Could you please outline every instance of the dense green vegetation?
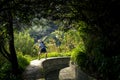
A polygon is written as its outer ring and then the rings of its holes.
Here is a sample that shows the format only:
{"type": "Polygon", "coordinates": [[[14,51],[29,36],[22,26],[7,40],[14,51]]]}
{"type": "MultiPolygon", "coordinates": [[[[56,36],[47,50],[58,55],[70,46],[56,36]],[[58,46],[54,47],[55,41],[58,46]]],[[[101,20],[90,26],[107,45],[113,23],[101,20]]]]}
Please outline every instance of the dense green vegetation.
{"type": "Polygon", "coordinates": [[[1,57],[0,66],[1,70],[0,71],[0,77],[1,79],[5,79],[5,78],[14,80],[15,79],[17,74],[21,73],[22,70],[24,70],[25,66],[28,65],[30,60],[35,59],[38,57],[36,55],[39,50],[36,46],[39,43],[36,43],[38,38],[43,39],[45,39],[45,43],[48,47],[49,56],[64,56],[69,55],[69,57],[72,53],[72,58],[75,63],[85,72],[99,80],[119,80],[120,78],[120,63],[119,65],[120,59],[120,48],[119,50],[120,44],[120,22],[119,24],[120,13],[118,8],[120,7],[120,1],[118,0],[62,0],[23,0],[8,0],[10,1],[5,0],[1,0],[0,3],[0,59],[1,57]],[[23,65],[21,62],[24,61],[23,65]],[[54,30],[50,29],[54,28],[54,30]]]}
{"type": "MultiPolygon", "coordinates": [[[[44,41],[47,47],[48,55],[48,57],[55,57],[70,56],[71,54],[72,49],[73,49],[78,46],[79,41],[81,43],[80,39],[79,32],[72,30],[70,30],[67,32],[55,30],[56,31],[50,32],[52,33],[48,35],[47,37],[47,39],[45,35],[45,38],[43,35],[42,39],[43,39],[46,38],[45,40],[44,41]],[[59,46],[58,44],[58,40],[59,40],[61,44],[59,46]],[[57,38],[54,37],[58,36],[57,37],[57,38]]],[[[16,31],[14,33],[14,40],[15,48],[17,56],[19,67],[21,72],[24,71],[24,70],[31,60],[38,59],[38,55],[37,54],[39,50],[38,45],[40,43],[36,42],[35,43],[35,39],[34,37],[36,36],[30,36],[31,32],[31,29],[30,31],[28,30],[24,30],[20,32],[16,31]]],[[[14,78],[16,79],[21,76],[18,76],[17,78],[13,76],[13,78],[10,72],[11,70],[11,65],[8,61],[3,58],[2,57],[2,55],[1,55],[1,59],[2,59],[4,60],[2,61],[1,61],[0,65],[2,70],[1,72],[1,76],[0,78],[3,79],[12,79],[14,78]],[[6,75],[6,70],[9,73],[7,74],[6,75]],[[8,77],[4,77],[7,75],[8,75],[8,77]],[[3,63],[6,62],[8,63],[3,63]]],[[[44,58],[46,56],[42,54],[40,58],[44,58]]]]}

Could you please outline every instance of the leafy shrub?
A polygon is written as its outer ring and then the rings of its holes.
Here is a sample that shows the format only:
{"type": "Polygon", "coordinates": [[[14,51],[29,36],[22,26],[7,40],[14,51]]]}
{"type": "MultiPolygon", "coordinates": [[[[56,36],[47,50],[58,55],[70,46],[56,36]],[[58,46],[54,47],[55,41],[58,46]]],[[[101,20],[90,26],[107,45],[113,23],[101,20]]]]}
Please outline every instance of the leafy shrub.
{"type": "Polygon", "coordinates": [[[17,52],[21,52],[25,55],[26,54],[33,55],[33,53],[35,53],[33,46],[34,44],[34,39],[30,37],[29,32],[27,31],[23,31],[25,32],[18,32],[20,33],[15,32],[14,35],[15,33],[15,47],[17,52]]]}
{"type": "Polygon", "coordinates": [[[24,70],[25,69],[28,64],[29,66],[29,64],[31,60],[31,57],[30,59],[28,55],[27,57],[21,53],[17,53],[18,64],[19,64],[20,69],[24,70]]]}
{"type": "Polygon", "coordinates": [[[0,80],[7,80],[5,79],[9,78],[11,69],[11,67],[10,63],[6,61],[6,62],[1,65],[0,68],[0,80]]]}
{"type": "Polygon", "coordinates": [[[83,42],[81,42],[80,45],[79,45],[71,51],[71,59],[75,62],[77,62],[78,55],[82,53],[85,53],[85,48],[83,42]]]}
{"type": "MultiPolygon", "coordinates": [[[[59,57],[70,56],[72,54],[70,52],[68,53],[69,52],[65,53],[60,53],[56,52],[52,52],[47,54],[49,55],[47,57],[59,57]]],[[[43,54],[39,57],[42,58],[44,58],[45,56],[45,54],[43,54]]]]}
{"type": "Polygon", "coordinates": [[[21,75],[14,76],[11,72],[12,72],[11,69],[11,64],[4,58],[2,58],[2,63],[0,63],[0,80],[22,80],[22,79],[21,75]]]}
{"type": "Polygon", "coordinates": [[[52,53],[48,53],[48,57],[58,57],[59,55],[59,53],[55,52],[50,52],[52,53]]]}
{"type": "MultiPolygon", "coordinates": [[[[120,65],[119,63],[120,59],[120,55],[116,55],[116,56],[113,55],[111,56],[111,52],[108,51],[112,51],[109,49],[112,49],[113,51],[111,44],[113,43],[109,42],[109,41],[106,36],[101,35],[100,33],[93,29],[89,29],[89,27],[87,26],[88,28],[84,28],[82,29],[83,33],[82,34],[82,38],[84,42],[84,50],[81,50],[81,47],[77,47],[77,48],[73,50],[72,56],[72,60],[74,60],[79,67],[85,72],[99,80],[110,80],[114,79],[115,80],[119,80],[120,78],[120,73],[119,75],[120,69],[120,65]]],[[[113,54],[117,52],[115,51],[113,52],[112,53],[113,54]]]]}

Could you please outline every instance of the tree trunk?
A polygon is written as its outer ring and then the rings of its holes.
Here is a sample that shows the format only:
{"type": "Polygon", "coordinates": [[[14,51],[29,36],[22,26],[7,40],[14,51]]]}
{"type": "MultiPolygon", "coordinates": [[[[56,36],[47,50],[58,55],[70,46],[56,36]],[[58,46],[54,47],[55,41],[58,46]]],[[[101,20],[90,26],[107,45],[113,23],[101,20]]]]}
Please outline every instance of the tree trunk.
{"type": "Polygon", "coordinates": [[[7,15],[8,19],[8,27],[7,25],[8,28],[7,29],[9,37],[9,49],[11,57],[12,73],[15,75],[17,75],[19,71],[18,67],[18,63],[15,49],[14,44],[14,37],[13,24],[13,18],[12,14],[10,10],[9,9],[7,14],[9,15],[7,15]]]}

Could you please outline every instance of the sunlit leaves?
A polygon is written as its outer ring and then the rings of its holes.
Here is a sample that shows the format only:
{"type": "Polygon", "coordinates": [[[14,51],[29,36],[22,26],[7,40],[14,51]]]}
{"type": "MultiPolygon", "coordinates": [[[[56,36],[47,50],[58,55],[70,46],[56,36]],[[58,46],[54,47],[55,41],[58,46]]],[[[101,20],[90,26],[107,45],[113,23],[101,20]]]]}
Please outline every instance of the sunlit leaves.
{"type": "Polygon", "coordinates": [[[26,32],[22,32],[16,33],[15,31],[15,47],[17,52],[21,52],[25,55],[26,54],[30,54],[30,56],[33,52],[34,39],[30,37],[29,33],[28,32],[27,30],[26,32]]]}

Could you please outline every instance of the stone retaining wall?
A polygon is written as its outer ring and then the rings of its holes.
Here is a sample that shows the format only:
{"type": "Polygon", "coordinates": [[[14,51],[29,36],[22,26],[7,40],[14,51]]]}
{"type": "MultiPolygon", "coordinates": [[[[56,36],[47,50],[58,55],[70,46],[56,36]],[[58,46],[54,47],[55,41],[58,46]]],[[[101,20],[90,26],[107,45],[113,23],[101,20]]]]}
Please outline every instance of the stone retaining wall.
{"type": "Polygon", "coordinates": [[[59,73],[60,69],[64,68],[69,66],[70,57],[53,57],[45,59],[35,60],[31,61],[29,66],[27,66],[27,67],[23,73],[22,76],[24,80],[39,80],[40,79],[41,80],[41,78],[45,78],[45,80],[59,80],[59,73]]]}
{"type": "Polygon", "coordinates": [[[58,57],[54,58],[49,58],[43,61],[41,65],[45,74],[46,74],[52,71],[56,70],[60,70],[61,69],[69,66],[70,57],[58,57]]]}

